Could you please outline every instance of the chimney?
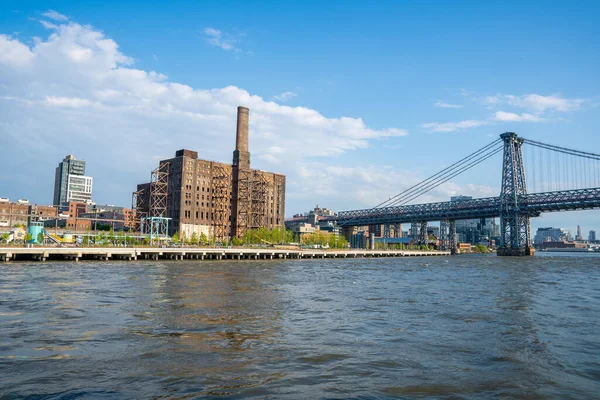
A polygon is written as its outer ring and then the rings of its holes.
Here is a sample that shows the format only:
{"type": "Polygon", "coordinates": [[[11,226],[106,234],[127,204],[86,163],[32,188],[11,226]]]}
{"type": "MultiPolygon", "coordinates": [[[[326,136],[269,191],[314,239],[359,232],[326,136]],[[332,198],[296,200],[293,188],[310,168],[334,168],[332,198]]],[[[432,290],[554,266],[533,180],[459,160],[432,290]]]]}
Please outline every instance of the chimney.
{"type": "Polygon", "coordinates": [[[238,105],[237,112],[236,146],[233,159],[233,165],[243,169],[250,169],[250,156],[248,143],[249,133],[249,109],[238,105]]]}
{"type": "Polygon", "coordinates": [[[236,150],[248,152],[248,141],[249,119],[249,109],[245,107],[239,106],[237,109],[237,119],[236,142],[236,150]]]}

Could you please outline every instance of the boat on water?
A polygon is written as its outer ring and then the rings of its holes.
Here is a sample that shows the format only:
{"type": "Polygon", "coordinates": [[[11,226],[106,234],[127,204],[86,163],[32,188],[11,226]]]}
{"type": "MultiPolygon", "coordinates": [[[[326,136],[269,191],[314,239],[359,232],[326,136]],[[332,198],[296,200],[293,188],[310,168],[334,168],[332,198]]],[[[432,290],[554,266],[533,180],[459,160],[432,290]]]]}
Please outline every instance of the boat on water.
{"type": "Polygon", "coordinates": [[[582,248],[546,248],[541,251],[548,252],[594,252],[594,249],[589,247],[586,247],[582,248]]]}

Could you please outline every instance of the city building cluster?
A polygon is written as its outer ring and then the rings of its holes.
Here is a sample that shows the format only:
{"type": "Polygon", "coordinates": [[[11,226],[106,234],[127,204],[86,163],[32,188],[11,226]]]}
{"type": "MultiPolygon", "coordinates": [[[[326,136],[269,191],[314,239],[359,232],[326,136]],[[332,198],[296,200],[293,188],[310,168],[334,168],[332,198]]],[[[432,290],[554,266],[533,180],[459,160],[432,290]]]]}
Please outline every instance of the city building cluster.
{"type": "Polygon", "coordinates": [[[580,225],[578,224],[575,237],[572,236],[571,231],[563,228],[544,227],[538,228],[535,236],[534,237],[534,246],[539,249],[543,250],[554,249],[579,249],[586,250],[590,248],[597,248],[600,242],[597,238],[596,231],[594,230],[589,230],[587,237],[587,241],[583,236],[580,225]]]}
{"type": "Polygon", "coordinates": [[[133,196],[132,208],[95,204],[92,196],[93,178],[86,175],[86,162],[68,154],[58,165],[55,172],[53,201],[51,205],[36,205],[23,198],[12,202],[7,198],[0,198],[0,229],[27,228],[36,235],[31,241],[40,243],[36,236],[45,228],[57,231],[82,233],[93,230],[135,231],[139,236],[154,235],[164,237],[178,235],[183,238],[205,236],[212,239],[226,241],[235,237],[240,238],[246,232],[262,228],[271,229],[284,229],[286,175],[250,168],[249,135],[249,108],[238,107],[237,114],[236,147],[233,153],[233,163],[229,164],[200,159],[197,152],[185,149],[177,151],[174,158],[163,160],[151,174],[150,182],[139,184],[133,196]]]}

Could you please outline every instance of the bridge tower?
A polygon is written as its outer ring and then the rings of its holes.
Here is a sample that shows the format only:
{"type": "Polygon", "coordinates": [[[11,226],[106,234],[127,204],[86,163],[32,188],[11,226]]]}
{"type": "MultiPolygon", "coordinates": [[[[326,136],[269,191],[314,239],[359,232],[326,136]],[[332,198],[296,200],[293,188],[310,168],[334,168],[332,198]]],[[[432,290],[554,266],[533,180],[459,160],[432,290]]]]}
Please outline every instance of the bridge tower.
{"type": "Polygon", "coordinates": [[[520,211],[519,206],[520,196],[527,193],[525,175],[522,154],[522,145],[524,140],[512,132],[507,132],[500,135],[504,142],[504,151],[500,200],[501,206],[500,215],[501,233],[501,242],[497,252],[498,256],[517,256],[534,255],[531,247],[530,226],[530,216],[525,212],[520,211]]]}

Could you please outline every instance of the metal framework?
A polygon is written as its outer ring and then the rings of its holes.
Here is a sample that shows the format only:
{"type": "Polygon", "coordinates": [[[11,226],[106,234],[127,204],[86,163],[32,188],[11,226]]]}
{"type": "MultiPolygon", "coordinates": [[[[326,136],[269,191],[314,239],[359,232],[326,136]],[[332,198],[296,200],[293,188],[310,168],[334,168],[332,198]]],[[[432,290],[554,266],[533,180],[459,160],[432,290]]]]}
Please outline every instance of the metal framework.
{"type": "Polygon", "coordinates": [[[416,221],[411,221],[411,237],[414,243],[418,241],[418,222],[416,221]]]}
{"type": "MultiPolygon", "coordinates": [[[[504,150],[502,174],[501,196],[467,200],[408,205],[403,204],[383,206],[367,209],[340,212],[337,216],[326,219],[336,220],[341,227],[411,223],[411,237],[417,242],[423,243],[423,230],[426,238],[426,221],[443,221],[440,227],[442,246],[448,246],[454,255],[456,251],[456,220],[467,219],[501,217],[501,247],[505,249],[518,249],[526,252],[531,244],[530,225],[530,218],[539,216],[543,212],[582,210],[600,208],[600,188],[592,188],[556,191],[528,194],[523,163],[522,146],[524,142],[554,151],[561,151],[566,153],[596,160],[600,159],[599,155],[551,146],[521,138],[514,133],[510,132],[500,135],[504,150]],[[444,234],[448,228],[447,238],[444,234]],[[422,227],[419,233],[419,223],[422,227]]],[[[447,181],[445,173],[439,173],[424,181],[424,190],[415,185],[417,194],[436,186],[427,182],[443,182],[447,181]]],[[[496,151],[493,146],[490,150],[482,149],[484,156],[475,155],[471,156],[482,158],[496,151]]],[[[402,199],[413,195],[409,193],[392,197],[397,204],[402,199]]],[[[517,254],[507,251],[508,255],[517,254]]]]}
{"type": "Polygon", "coordinates": [[[257,229],[261,227],[267,226],[267,200],[269,196],[269,184],[266,180],[263,174],[255,170],[237,169],[236,177],[234,176],[237,186],[237,218],[235,228],[235,232],[232,232],[233,236],[241,237],[248,229],[257,229]]]}
{"type": "Polygon", "coordinates": [[[504,152],[502,174],[502,181],[500,199],[500,210],[501,248],[507,248],[520,249],[531,247],[530,226],[530,217],[527,213],[520,211],[520,198],[527,193],[525,174],[522,155],[522,145],[524,140],[518,137],[515,133],[509,132],[500,135],[504,142],[504,152]]]}
{"type": "Polygon", "coordinates": [[[383,225],[384,229],[383,230],[383,237],[387,239],[391,237],[391,228],[389,223],[383,225]]]}
{"type": "Polygon", "coordinates": [[[441,220],[440,223],[439,243],[441,251],[442,250],[448,250],[449,246],[448,235],[449,221],[447,220],[441,220]]]}
{"type": "Polygon", "coordinates": [[[401,224],[396,224],[398,223],[394,224],[394,238],[401,238],[403,235],[402,231],[402,227],[401,224]]]}
{"type": "MultiPolygon", "coordinates": [[[[337,220],[340,226],[361,226],[390,223],[411,223],[411,231],[414,231],[414,225],[424,221],[456,220],[482,218],[492,218],[501,216],[501,204],[500,197],[489,197],[462,201],[430,203],[393,207],[389,208],[386,212],[379,209],[371,209],[339,212],[336,217],[329,217],[328,220],[337,220]]],[[[518,196],[520,211],[531,217],[539,216],[543,212],[584,210],[600,208],[600,188],[571,190],[526,194],[518,196]]]]}
{"type": "Polygon", "coordinates": [[[449,247],[452,255],[458,254],[457,253],[457,243],[456,222],[455,220],[450,220],[449,223],[449,236],[448,234],[449,242],[449,247]]]}
{"type": "Polygon", "coordinates": [[[141,221],[141,226],[142,232],[148,233],[150,240],[150,244],[153,245],[155,240],[170,240],[170,237],[168,235],[169,226],[169,222],[170,218],[162,217],[144,217],[141,221]]]}
{"type": "Polygon", "coordinates": [[[428,225],[427,221],[421,221],[420,226],[418,238],[418,244],[423,245],[427,245],[428,241],[427,228],[428,225]]]}
{"type": "Polygon", "coordinates": [[[264,175],[256,171],[252,171],[253,179],[251,183],[251,207],[249,215],[250,218],[247,227],[250,229],[256,229],[267,226],[267,203],[269,186],[264,175]]]}
{"type": "Polygon", "coordinates": [[[167,217],[168,195],[168,185],[169,165],[169,161],[161,161],[159,165],[151,174],[149,209],[149,217],[167,217]]]}
{"type": "Polygon", "coordinates": [[[214,164],[213,166],[212,177],[212,185],[213,190],[211,200],[212,208],[211,206],[213,237],[217,240],[222,240],[230,236],[230,214],[231,196],[230,192],[231,186],[231,174],[222,166],[214,164]]]}

